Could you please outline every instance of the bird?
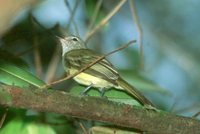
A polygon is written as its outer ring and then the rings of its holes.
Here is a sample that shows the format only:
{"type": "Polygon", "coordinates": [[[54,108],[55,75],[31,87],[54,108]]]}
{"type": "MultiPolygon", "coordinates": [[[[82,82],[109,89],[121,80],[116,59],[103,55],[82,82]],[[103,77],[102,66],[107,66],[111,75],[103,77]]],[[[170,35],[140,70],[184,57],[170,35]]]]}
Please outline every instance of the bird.
{"type": "MultiPolygon", "coordinates": [[[[124,91],[129,94],[135,99],[142,105],[145,105],[154,106],[151,101],[150,101],[141,93],[140,93],[138,89],[131,85],[121,77],[117,70],[115,68],[108,60],[104,58],[90,67],[85,70],[85,71],[81,72],[72,78],[76,81],[76,82],[87,87],[85,89],[83,92],[84,93],[86,92],[92,87],[99,89],[99,91],[101,91],[103,97],[104,91],[105,91],[111,88],[115,88],[115,89],[124,91]]],[[[68,75],[72,75],[93,62],[98,58],[103,56],[92,50],[87,47],[85,42],[80,38],[76,36],[72,35],[73,36],[59,37],[58,37],[60,43],[62,47],[62,63],[64,67],[64,69],[67,73],[68,75]]]]}

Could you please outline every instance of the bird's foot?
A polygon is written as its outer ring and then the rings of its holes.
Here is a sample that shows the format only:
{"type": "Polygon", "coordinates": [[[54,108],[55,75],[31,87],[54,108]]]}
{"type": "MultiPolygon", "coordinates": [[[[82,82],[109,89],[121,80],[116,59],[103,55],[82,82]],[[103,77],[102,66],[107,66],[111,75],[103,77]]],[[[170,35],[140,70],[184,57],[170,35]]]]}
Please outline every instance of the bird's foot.
{"type": "Polygon", "coordinates": [[[85,92],[84,91],[79,94],[82,96],[90,96],[85,92]]]}
{"type": "Polygon", "coordinates": [[[93,85],[94,84],[91,84],[83,90],[80,94],[82,96],[89,96],[87,93],[93,85]]]}
{"type": "Polygon", "coordinates": [[[157,112],[161,111],[155,107],[151,105],[144,105],[144,108],[148,110],[152,110],[156,112],[157,112]]]}
{"type": "Polygon", "coordinates": [[[100,95],[101,97],[107,99],[108,99],[105,95],[105,88],[101,88],[99,89],[100,95]]]}

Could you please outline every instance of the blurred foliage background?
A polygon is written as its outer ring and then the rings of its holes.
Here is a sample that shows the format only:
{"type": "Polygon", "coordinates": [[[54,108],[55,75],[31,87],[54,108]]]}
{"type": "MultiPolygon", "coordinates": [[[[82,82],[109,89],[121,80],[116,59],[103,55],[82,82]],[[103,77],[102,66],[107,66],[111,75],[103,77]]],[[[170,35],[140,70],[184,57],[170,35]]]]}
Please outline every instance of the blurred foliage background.
{"type": "MultiPolygon", "coordinates": [[[[166,1],[154,0],[149,1],[143,0],[120,0],[50,0],[26,0],[13,1],[11,0],[1,0],[0,3],[0,57],[0,82],[6,84],[15,84],[19,86],[28,86],[20,81],[18,85],[16,80],[3,71],[4,68],[13,73],[20,72],[12,66],[20,67],[21,71],[26,70],[21,77],[30,81],[34,79],[37,86],[41,85],[42,81],[49,83],[64,77],[65,75],[61,62],[61,48],[54,35],[60,35],[64,36],[71,35],[76,35],[86,39],[89,32],[93,30],[100,23],[105,20],[107,16],[120,2],[122,3],[118,10],[113,13],[112,17],[101,26],[98,31],[87,40],[88,47],[102,54],[109,52],[133,39],[137,40],[136,44],[114,54],[106,58],[111,61],[125,79],[137,87],[154,103],[164,110],[187,116],[191,116],[200,111],[199,105],[200,95],[200,71],[197,70],[200,65],[198,57],[200,53],[199,36],[199,28],[200,19],[198,15],[200,1],[196,0],[170,0],[166,1]],[[34,76],[37,76],[38,80],[35,80],[34,76]],[[8,66],[11,66],[10,71],[8,66]]],[[[50,113],[39,113],[32,111],[9,109],[7,116],[0,133],[15,133],[20,132],[27,133],[30,131],[36,133],[83,133],[84,128],[89,129],[95,123],[68,117],[64,117],[50,113]]],[[[76,89],[73,92],[82,90],[85,87],[79,86],[70,80],[52,86],[56,90],[63,90],[76,89]]],[[[3,116],[5,108],[1,107],[0,111],[0,115],[3,116]]],[[[111,91],[111,97],[117,91],[111,91]]],[[[115,96],[120,97],[121,94],[115,96]]]]}

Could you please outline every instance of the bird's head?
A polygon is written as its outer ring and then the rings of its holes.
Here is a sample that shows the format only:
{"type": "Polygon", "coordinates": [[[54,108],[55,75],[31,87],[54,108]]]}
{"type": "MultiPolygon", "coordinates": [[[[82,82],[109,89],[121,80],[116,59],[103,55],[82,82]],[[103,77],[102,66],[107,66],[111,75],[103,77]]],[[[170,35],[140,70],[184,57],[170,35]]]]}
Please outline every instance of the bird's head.
{"type": "Polygon", "coordinates": [[[80,38],[76,36],[69,36],[62,38],[63,37],[58,37],[60,42],[62,46],[62,55],[63,55],[68,52],[72,50],[81,49],[86,49],[86,46],[83,40],[80,38]]]}

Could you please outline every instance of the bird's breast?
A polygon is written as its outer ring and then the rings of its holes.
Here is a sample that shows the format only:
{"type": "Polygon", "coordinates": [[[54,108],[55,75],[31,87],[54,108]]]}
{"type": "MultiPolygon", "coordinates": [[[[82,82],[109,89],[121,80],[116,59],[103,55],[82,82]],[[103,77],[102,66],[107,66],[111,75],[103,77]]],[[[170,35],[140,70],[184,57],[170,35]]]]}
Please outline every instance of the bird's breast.
{"type": "MultiPolygon", "coordinates": [[[[103,88],[108,88],[115,87],[115,85],[114,85],[110,82],[105,80],[98,77],[96,77],[90,74],[83,72],[79,73],[81,74],[76,75],[73,79],[79,83],[80,84],[88,86],[92,84],[94,86],[92,87],[103,88]]],[[[75,73],[78,71],[74,69],[70,69],[70,75],[75,73]]]]}

